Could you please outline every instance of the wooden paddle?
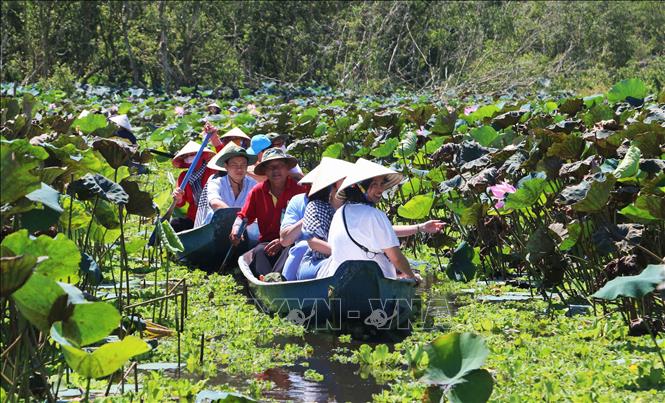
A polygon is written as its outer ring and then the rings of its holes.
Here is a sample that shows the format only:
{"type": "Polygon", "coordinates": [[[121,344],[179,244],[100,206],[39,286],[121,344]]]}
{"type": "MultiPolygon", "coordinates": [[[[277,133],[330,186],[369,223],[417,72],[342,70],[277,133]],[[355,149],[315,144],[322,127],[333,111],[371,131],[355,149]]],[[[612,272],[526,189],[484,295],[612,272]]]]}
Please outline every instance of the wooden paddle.
{"type": "MultiPolygon", "coordinates": [[[[184,178],[179,187],[184,190],[188,183],[207,145],[214,133],[212,132],[206,132],[206,135],[202,144],[201,145],[188,169],[184,178]]],[[[176,206],[176,202],[175,197],[164,215],[158,220],[156,225],[159,225],[159,223],[169,219],[173,212],[176,206]]],[[[151,235],[148,244],[152,246],[155,244],[156,232],[156,227],[151,235]]]]}
{"type": "MultiPolygon", "coordinates": [[[[236,245],[231,244],[227,252],[225,257],[218,270],[218,272],[221,272],[226,266],[229,259],[236,247],[236,245]]],[[[243,218],[238,229],[238,231],[236,234],[238,238],[240,238],[245,230],[247,225],[247,219],[243,218]]]]}

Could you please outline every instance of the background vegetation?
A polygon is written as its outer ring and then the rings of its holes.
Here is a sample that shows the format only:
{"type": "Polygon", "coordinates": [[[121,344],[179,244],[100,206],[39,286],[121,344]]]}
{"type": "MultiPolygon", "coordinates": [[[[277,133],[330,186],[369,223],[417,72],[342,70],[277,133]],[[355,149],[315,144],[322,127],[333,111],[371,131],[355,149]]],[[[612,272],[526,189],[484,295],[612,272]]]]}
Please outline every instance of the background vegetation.
{"type": "Polygon", "coordinates": [[[472,92],[488,93],[499,89],[576,88],[581,94],[603,91],[620,79],[637,76],[659,91],[665,79],[665,13],[660,2],[503,2],[251,2],[81,1],[53,2],[3,1],[2,6],[2,81],[30,83],[42,80],[60,89],[76,80],[92,84],[135,85],[169,92],[182,86],[203,86],[221,89],[255,86],[265,80],[298,84],[314,83],[364,91],[389,91],[399,88],[450,91],[457,96],[472,92]]]}

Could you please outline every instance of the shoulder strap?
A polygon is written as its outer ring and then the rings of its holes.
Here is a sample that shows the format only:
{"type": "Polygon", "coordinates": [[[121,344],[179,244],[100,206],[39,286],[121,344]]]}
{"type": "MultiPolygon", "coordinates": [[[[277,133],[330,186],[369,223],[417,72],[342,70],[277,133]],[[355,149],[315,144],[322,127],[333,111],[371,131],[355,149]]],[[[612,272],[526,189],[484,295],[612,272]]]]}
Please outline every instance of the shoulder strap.
{"type": "Polygon", "coordinates": [[[345,211],[346,203],[343,207],[342,205],[342,211],[343,223],[347,234],[353,243],[366,253],[371,253],[375,255],[378,254],[383,254],[383,252],[382,251],[378,252],[373,251],[369,249],[355,240],[351,235],[349,231],[346,219],[345,211]]]}

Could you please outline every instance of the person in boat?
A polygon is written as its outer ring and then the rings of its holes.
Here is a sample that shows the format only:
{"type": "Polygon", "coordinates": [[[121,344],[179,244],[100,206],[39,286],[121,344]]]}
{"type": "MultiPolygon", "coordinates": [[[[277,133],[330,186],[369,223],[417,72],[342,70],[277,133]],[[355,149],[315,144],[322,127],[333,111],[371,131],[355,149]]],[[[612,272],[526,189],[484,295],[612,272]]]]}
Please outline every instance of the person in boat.
{"type": "Polygon", "coordinates": [[[228,144],[232,142],[236,144],[236,145],[245,149],[250,146],[251,138],[247,135],[239,128],[234,128],[229,131],[219,138],[217,130],[210,125],[212,134],[210,141],[217,151],[221,150],[228,144]]]}
{"type": "Polygon", "coordinates": [[[247,150],[249,154],[255,155],[257,158],[257,163],[249,167],[248,168],[248,175],[254,179],[258,182],[262,182],[266,179],[265,176],[259,175],[255,173],[255,168],[258,163],[262,160],[263,154],[267,149],[271,148],[271,141],[266,135],[260,134],[252,137],[251,139],[250,146],[247,150]]]}
{"type": "Polygon", "coordinates": [[[224,208],[242,208],[250,191],[258,183],[252,178],[247,176],[247,166],[256,162],[256,156],[247,153],[245,149],[239,146],[234,142],[230,142],[210,160],[207,167],[216,171],[225,172],[226,176],[218,174],[209,179],[200,197],[194,228],[207,224],[211,221],[215,211],[224,208]]]}
{"type": "MultiPolygon", "coordinates": [[[[271,147],[276,148],[281,148],[285,152],[287,152],[286,147],[286,142],[287,136],[279,133],[271,132],[266,135],[271,142],[271,147]]],[[[297,165],[289,171],[290,175],[295,179],[298,180],[302,178],[303,174],[302,170],[299,165],[297,165]]]]}
{"type": "Polygon", "coordinates": [[[135,135],[133,133],[133,129],[126,114],[121,115],[110,116],[109,120],[115,129],[113,135],[119,137],[129,140],[133,145],[137,144],[137,140],[135,135]]]}
{"type": "MultiPolygon", "coordinates": [[[[289,251],[289,255],[286,260],[282,272],[283,277],[287,280],[296,280],[297,271],[303,256],[309,247],[302,234],[302,225],[306,207],[309,200],[307,192],[294,196],[288,203],[280,228],[280,242],[283,247],[290,247],[289,251]]],[[[333,159],[329,157],[323,157],[321,163],[311,171],[304,176],[298,183],[305,186],[310,185],[321,166],[327,160],[333,159]]]]}
{"type": "Polygon", "coordinates": [[[355,165],[339,159],[328,159],[322,161],[314,177],[303,219],[302,228],[302,234],[306,241],[308,247],[301,260],[296,276],[297,280],[303,280],[315,278],[319,269],[331,254],[331,248],[327,241],[330,225],[336,210],[342,205],[343,201],[335,196],[344,179],[355,165]]]}
{"type": "Polygon", "coordinates": [[[208,104],[206,108],[206,109],[210,115],[219,115],[221,112],[222,111],[220,106],[215,102],[211,102],[213,103],[208,104]]]}
{"type": "Polygon", "coordinates": [[[205,186],[209,178],[217,172],[207,167],[208,161],[216,154],[211,150],[206,148],[194,169],[189,181],[183,189],[181,185],[187,170],[193,161],[195,156],[200,148],[200,144],[190,141],[176,154],[172,161],[174,167],[183,169],[177,180],[176,187],[172,194],[176,207],[180,208],[187,204],[187,211],[185,216],[173,218],[170,222],[175,231],[178,232],[193,228],[196,217],[198,206],[198,201],[205,186]]]}
{"type": "Polygon", "coordinates": [[[398,237],[408,236],[421,232],[434,233],[440,231],[444,224],[438,220],[431,220],[421,224],[393,227],[385,213],[377,209],[375,205],[381,198],[383,192],[401,182],[402,175],[373,162],[360,158],[342,184],[336,195],[346,203],[336,211],[331,222],[328,238],[331,255],[319,269],[317,273],[317,278],[332,276],[340,265],[346,260],[365,260],[374,261],[378,264],[386,278],[395,278],[399,275],[420,280],[419,276],[412,270],[408,261],[400,250],[398,237]]]}
{"type": "Polygon", "coordinates": [[[259,230],[259,244],[252,250],[252,260],[250,267],[256,276],[274,272],[280,272],[288,253],[288,249],[283,248],[279,238],[280,220],[290,199],[294,196],[307,191],[305,187],[297,184],[295,180],[289,176],[288,171],[297,164],[297,159],[287,154],[280,149],[270,148],[263,154],[263,159],[255,168],[255,172],[260,175],[265,175],[267,179],[254,187],[250,192],[231,230],[230,238],[233,244],[237,245],[240,239],[237,233],[242,220],[247,220],[248,225],[258,220],[259,230]]]}

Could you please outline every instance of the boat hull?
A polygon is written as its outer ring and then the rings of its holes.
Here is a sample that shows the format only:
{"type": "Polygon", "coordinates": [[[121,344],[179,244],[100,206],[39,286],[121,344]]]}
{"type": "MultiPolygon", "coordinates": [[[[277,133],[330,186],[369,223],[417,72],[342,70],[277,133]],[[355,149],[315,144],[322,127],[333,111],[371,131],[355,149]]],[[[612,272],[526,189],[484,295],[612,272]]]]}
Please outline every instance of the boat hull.
{"type": "Polygon", "coordinates": [[[415,281],[410,279],[389,279],[384,277],[378,265],[372,261],[348,261],[342,264],[332,277],[308,280],[277,282],[264,282],[257,279],[249,269],[250,252],[239,258],[238,265],[248,284],[251,295],[258,306],[267,313],[280,315],[297,324],[330,330],[342,330],[360,325],[380,329],[409,329],[413,318],[416,286],[415,281]]]}

